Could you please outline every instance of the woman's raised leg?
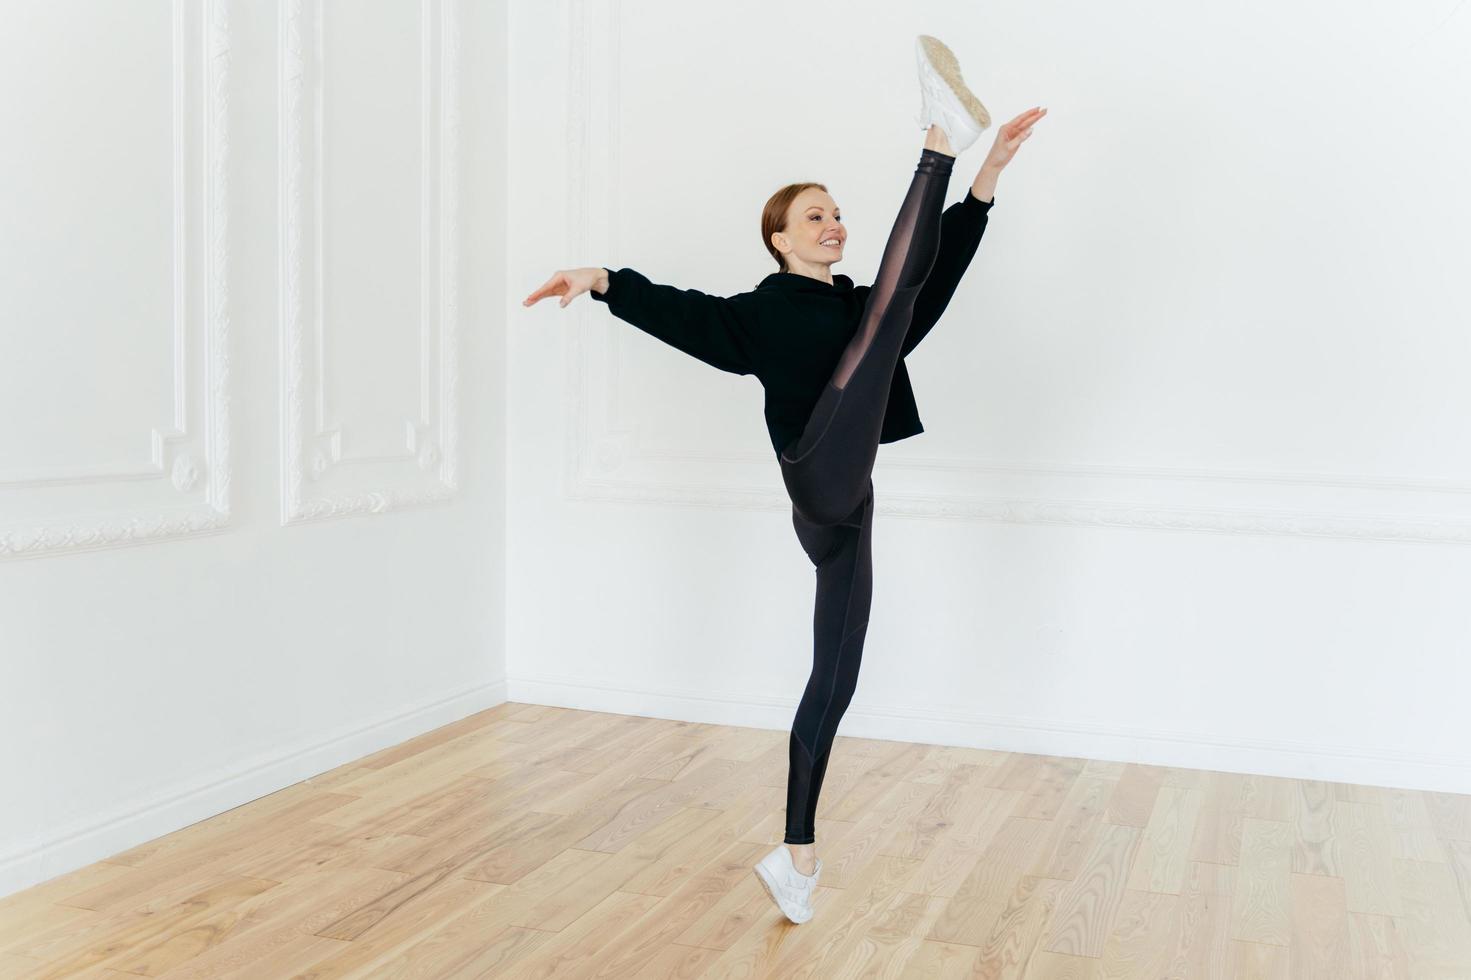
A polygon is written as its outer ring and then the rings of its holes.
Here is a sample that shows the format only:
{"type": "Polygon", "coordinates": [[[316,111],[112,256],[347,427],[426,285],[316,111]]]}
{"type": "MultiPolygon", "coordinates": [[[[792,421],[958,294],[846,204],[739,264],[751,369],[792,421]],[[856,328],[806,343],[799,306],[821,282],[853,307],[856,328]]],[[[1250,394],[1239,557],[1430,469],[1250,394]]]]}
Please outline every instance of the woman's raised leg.
{"type": "Polygon", "coordinates": [[[854,511],[863,499],[874,466],[893,373],[911,320],[915,298],[932,268],[938,252],[943,205],[955,157],[926,147],[921,155],[887,243],[859,325],[799,438],[779,455],[780,467],[792,502],[807,519],[817,524],[836,524],[854,511]]]}

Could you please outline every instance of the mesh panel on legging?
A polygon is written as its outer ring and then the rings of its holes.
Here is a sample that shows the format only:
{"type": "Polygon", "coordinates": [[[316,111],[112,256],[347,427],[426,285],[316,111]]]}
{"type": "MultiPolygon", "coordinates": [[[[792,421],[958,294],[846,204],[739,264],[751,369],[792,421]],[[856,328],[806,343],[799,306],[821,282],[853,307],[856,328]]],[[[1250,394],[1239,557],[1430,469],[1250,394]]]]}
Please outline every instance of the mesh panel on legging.
{"type": "Polygon", "coordinates": [[[954,158],[925,148],[915,170],[855,332],[813,408],[801,434],[779,456],[782,475],[793,503],[810,521],[835,524],[857,507],[875,463],[893,377],[913,315],[915,302],[938,255],[943,203],[954,158]]]}
{"type": "Polygon", "coordinates": [[[872,343],[880,322],[894,297],[895,290],[922,284],[932,268],[938,251],[940,232],[940,222],[921,220],[925,215],[938,210],[937,203],[942,203],[955,158],[925,147],[915,172],[931,179],[914,180],[900,208],[886,245],[875,282],[871,288],[859,330],[842,355],[832,378],[835,387],[843,390],[872,343]]]}

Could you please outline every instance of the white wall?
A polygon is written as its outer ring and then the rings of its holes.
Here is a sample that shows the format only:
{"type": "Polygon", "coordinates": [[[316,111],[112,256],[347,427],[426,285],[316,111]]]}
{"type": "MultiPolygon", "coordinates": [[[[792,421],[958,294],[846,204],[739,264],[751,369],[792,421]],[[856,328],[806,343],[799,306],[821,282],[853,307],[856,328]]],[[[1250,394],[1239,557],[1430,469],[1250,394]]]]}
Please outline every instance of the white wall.
{"type": "Polygon", "coordinates": [[[0,895],[55,876],[504,700],[504,517],[505,7],[457,0],[242,3],[238,0],[8,5],[0,45],[0,125],[8,143],[0,161],[0,525],[0,895]]]}
{"type": "MultiPolygon", "coordinates": [[[[875,596],[857,694],[839,733],[1471,793],[1471,604],[1471,385],[1465,270],[1471,266],[1471,135],[1462,123],[1471,107],[1471,13],[1455,2],[1207,5],[780,3],[710,6],[663,2],[516,5],[511,12],[509,286],[516,301],[561,267],[631,265],[658,281],[724,295],[748,290],[773,267],[756,231],[762,202],[786,181],[824,180],[844,210],[851,245],[839,271],[869,283],[920,147],[912,37],[924,31],[948,40],[998,123],[1039,103],[1051,109],[1001,180],[985,241],[943,320],[908,360],[927,433],[881,449],[876,473],[875,596]]],[[[511,699],[786,729],[810,668],[813,571],[796,541],[754,378],[724,374],[654,340],[586,298],[510,310],[508,662],[511,699]]],[[[961,156],[948,201],[964,193],[995,134],[961,156]]]]}

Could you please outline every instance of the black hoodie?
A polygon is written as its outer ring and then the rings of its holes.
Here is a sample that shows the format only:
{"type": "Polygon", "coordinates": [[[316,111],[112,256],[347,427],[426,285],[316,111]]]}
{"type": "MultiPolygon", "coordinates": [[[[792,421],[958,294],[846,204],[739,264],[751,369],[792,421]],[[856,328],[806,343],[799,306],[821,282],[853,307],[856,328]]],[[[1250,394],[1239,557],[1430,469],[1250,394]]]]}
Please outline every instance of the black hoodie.
{"type": "MultiPolygon", "coordinates": [[[[856,333],[871,286],[857,286],[845,274],[834,274],[832,283],[796,273],[772,272],[752,290],[726,297],[655,283],[631,268],[610,269],[606,292],[588,291],[593,299],[607,304],[611,313],[670,345],[726,372],[755,375],[765,388],[765,418],[773,449],[778,453],[801,434],[811,412],[833,374],[839,358],[856,333]]],[[[916,299],[913,315],[891,383],[880,442],[893,442],[923,432],[903,356],[908,355],[938,321],[979,245],[994,201],[982,202],[967,189],[964,199],[943,211],[937,261],[916,299]]]]}

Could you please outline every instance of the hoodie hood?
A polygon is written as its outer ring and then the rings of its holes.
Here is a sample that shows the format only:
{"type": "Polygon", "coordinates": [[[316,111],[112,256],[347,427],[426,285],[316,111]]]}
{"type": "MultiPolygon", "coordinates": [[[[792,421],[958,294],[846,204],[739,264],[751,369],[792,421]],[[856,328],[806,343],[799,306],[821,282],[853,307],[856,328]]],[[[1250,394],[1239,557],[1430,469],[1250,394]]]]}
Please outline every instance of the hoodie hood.
{"type": "Polygon", "coordinates": [[[802,292],[833,293],[848,292],[854,290],[854,282],[849,276],[840,273],[833,275],[833,283],[829,284],[816,278],[791,272],[778,271],[770,274],[757,285],[756,290],[773,290],[802,292]]]}

